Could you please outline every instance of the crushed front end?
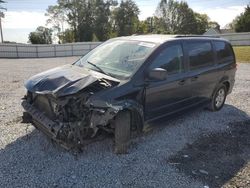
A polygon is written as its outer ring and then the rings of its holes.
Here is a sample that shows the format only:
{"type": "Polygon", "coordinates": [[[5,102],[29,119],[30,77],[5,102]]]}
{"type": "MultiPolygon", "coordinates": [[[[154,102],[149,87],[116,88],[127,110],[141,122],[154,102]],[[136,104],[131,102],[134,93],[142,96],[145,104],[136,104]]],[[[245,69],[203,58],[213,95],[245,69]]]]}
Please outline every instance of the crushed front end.
{"type": "Polygon", "coordinates": [[[105,102],[94,102],[99,105],[93,105],[91,98],[96,92],[112,87],[114,83],[103,79],[99,79],[91,84],[87,87],[74,94],[72,94],[60,97],[55,97],[54,95],[46,93],[32,92],[28,91],[26,96],[23,98],[22,105],[25,110],[31,117],[32,122],[37,129],[38,129],[67,149],[77,148],[82,146],[87,139],[93,138],[96,134],[99,128],[112,131],[111,122],[118,110],[106,104],[105,102]]]}

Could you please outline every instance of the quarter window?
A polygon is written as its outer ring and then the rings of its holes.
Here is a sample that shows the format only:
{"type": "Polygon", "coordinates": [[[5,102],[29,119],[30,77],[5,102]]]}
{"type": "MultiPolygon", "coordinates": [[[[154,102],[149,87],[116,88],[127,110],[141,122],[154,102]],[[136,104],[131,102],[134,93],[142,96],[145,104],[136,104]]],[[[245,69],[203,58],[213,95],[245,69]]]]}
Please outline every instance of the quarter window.
{"type": "Polygon", "coordinates": [[[217,59],[219,63],[223,63],[225,59],[226,60],[231,58],[233,58],[233,53],[231,48],[230,45],[224,42],[219,41],[215,41],[217,42],[214,42],[217,58],[217,59]]]}
{"type": "Polygon", "coordinates": [[[182,72],[183,68],[183,52],[182,47],[180,44],[176,44],[176,45],[169,46],[167,47],[163,50],[160,53],[155,59],[152,64],[151,68],[157,68],[159,67],[167,70],[168,74],[173,74],[182,72]]]}
{"type": "Polygon", "coordinates": [[[213,54],[212,47],[210,42],[191,42],[187,44],[188,53],[189,59],[190,69],[195,69],[207,66],[208,65],[213,64],[213,54]]]}

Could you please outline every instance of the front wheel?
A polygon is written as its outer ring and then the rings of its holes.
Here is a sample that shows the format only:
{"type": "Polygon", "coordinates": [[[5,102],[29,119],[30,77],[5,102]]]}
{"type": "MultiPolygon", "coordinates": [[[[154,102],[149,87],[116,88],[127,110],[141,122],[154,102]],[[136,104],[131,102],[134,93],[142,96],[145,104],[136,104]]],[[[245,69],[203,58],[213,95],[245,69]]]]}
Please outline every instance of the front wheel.
{"type": "Polygon", "coordinates": [[[219,111],[223,106],[225,102],[227,94],[227,90],[226,86],[222,84],[222,85],[219,86],[215,91],[212,97],[212,99],[209,106],[209,110],[214,111],[219,111]]]}
{"type": "Polygon", "coordinates": [[[115,119],[115,151],[113,151],[117,154],[124,154],[128,152],[129,145],[130,143],[131,125],[131,116],[129,111],[123,111],[118,113],[115,119]]]}

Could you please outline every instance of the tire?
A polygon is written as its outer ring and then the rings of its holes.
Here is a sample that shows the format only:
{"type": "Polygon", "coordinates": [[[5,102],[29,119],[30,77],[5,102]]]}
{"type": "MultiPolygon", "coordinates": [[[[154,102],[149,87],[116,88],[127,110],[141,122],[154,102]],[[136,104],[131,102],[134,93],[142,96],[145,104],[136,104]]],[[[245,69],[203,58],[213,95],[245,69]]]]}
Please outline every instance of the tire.
{"type": "Polygon", "coordinates": [[[123,111],[118,113],[115,119],[115,147],[114,152],[117,154],[126,154],[128,151],[130,143],[131,129],[131,116],[129,111],[123,111]]]}
{"type": "Polygon", "coordinates": [[[212,111],[219,111],[224,105],[226,99],[227,93],[227,89],[225,85],[223,84],[221,84],[214,92],[210,103],[208,107],[209,110],[212,111]]]}

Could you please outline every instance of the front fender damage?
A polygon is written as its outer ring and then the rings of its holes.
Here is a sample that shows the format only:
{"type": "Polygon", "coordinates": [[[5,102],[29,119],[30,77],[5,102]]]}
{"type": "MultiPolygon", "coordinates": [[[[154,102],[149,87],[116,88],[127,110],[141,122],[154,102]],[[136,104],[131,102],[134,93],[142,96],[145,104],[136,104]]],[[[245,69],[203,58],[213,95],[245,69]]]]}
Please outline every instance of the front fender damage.
{"type": "MultiPolygon", "coordinates": [[[[143,114],[143,106],[133,100],[124,100],[120,101],[110,102],[98,101],[98,100],[94,102],[90,102],[90,107],[93,111],[94,112],[91,118],[91,127],[95,129],[96,127],[97,129],[100,125],[103,126],[108,125],[111,119],[112,121],[114,117],[120,112],[124,110],[128,110],[133,113],[132,114],[132,118],[139,124],[143,122],[142,120],[144,119],[143,114]]],[[[142,127],[142,125],[139,126],[142,127]]]]}

